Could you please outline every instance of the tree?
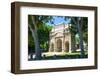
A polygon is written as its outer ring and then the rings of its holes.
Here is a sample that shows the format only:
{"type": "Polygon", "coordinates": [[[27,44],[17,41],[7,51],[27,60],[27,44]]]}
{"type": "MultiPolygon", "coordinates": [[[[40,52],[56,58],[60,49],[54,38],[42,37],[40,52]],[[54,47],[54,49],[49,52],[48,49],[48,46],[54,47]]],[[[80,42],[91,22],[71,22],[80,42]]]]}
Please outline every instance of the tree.
{"type": "Polygon", "coordinates": [[[39,40],[40,45],[40,49],[44,50],[42,51],[45,52],[43,51],[47,52],[49,47],[49,35],[50,31],[52,28],[52,26],[45,24],[42,25],[44,26],[39,26],[38,30],[39,40]]]}
{"type": "MultiPolygon", "coordinates": [[[[71,34],[71,40],[72,44],[71,42],[71,48],[72,52],[75,52],[76,50],[76,41],[75,36],[77,33],[77,28],[72,18],[73,18],[73,17],[67,17],[69,16],[65,17],[65,21],[69,21],[69,24],[71,24],[71,26],[69,26],[69,30],[71,34]]],[[[76,18],[74,17],[74,21],[76,18]]]]}
{"type": "Polygon", "coordinates": [[[83,35],[83,39],[86,44],[88,43],[88,25],[87,27],[88,22],[88,18],[86,17],[84,17],[83,20],[83,25],[82,29],[83,35]]]}
{"type": "MultiPolygon", "coordinates": [[[[80,41],[79,41],[81,52],[81,54],[82,58],[85,54],[84,53],[84,49],[83,40],[87,42],[87,18],[85,17],[65,17],[65,19],[69,19],[70,20],[69,24],[70,23],[73,25],[71,26],[70,27],[70,31],[73,37],[73,39],[75,39],[74,35],[78,33],[80,41]]],[[[74,45],[75,47],[75,43],[74,41],[74,45]]]]}
{"type": "Polygon", "coordinates": [[[85,54],[84,51],[83,38],[82,28],[83,24],[83,18],[82,17],[78,17],[77,20],[77,24],[78,32],[80,40],[80,47],[81,51],[81,55],[83,58],[85,54]]]}
{"type": "Polygon", "coordinates": [[[72,45],[71,43],[72,49],[72,51],[75,52],[76,50],[76,37],[75,37],[77,33],[77,28],[74,23],[72,19],[71,18],[70,24],[71,22],[71,27],[70,25],[69,29],[71,33],[72,45]]]}
{"type": "Polygon", "coordinates": [[[42,58],[41,54],[42,52],[40,49],[40,44],[39,46],[40,42],[39,44],[38,33],[38,27],[43,25],[45,23],[50,21],[51,22],[52,22],[51,18],[52,20],[52,16],[41,16],[37,15],[39,16],[36,15],[32,16],[34,15],[29,15],[28,18],[28,25],[30,32],[31,30],[32,38],[34,39],[35,47],[35,59],[37,59],[37,60],[42,58]]]}

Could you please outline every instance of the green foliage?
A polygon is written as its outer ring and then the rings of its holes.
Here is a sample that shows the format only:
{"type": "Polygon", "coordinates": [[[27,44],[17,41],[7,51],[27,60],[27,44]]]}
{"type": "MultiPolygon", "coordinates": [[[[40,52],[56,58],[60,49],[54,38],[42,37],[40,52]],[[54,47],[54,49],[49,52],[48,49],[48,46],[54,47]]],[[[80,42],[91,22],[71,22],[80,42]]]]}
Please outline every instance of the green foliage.
{"type": "MultiPolygon", "coordinates": [[[[34,15],[29,15],[28,18],[28,24],[30,24],[33,30],[36,30],[34,26],[38,27],[37,28],[37,32],[38,36],[39,41],[38,39],[40,48],[41,49],[44,51],[48,49],[49,45],[48,46],[49,42],[49,32],[51,29],[53,27],[46,24],[48,22],[54,22],[52,20],[52,16],[48,16],[34,15]],[[32,18],[33,16],[34,20],[32,22],[32,18]]],[[[33,50],[34,53],[35,51],[35,45],[34,40],[32,36],[32,34],[30,30],[28,30],[28,44],[29,48],[33,50]]]]}
{"type": "Polygon", "coordinates": [[[88,43],[88,18],[84,17],[83,20],[83,25],[82,29],[83,33],[83,39],[85,43],[88,43]]]}
{"type": "Polygon", "coordinates": [[[70,33],[75,35],[78,31],[77,32],[77,27],[73,24],[69,27],[69,31],[72,32],[70,33]]]}
{"type": "Polygon", "coordinates": [[[83,34],[83,36],[84,42],[88,44],[88,32],[86,30],[83,34]]]}
{"type": "MultiPolygon", "coordinates": [[[[83,37],[83,41],[86,43],[88,43],[88,18],[86,17],[79,17],[82,18],[82,24],[83,24],[81,28],[82,28],[83,37]]],[[[69,26],[71,27],[69,28],[71,33],[76,35],[78,33],[77,24],[74,23],[77,22],[78,17],[69,17],[67,19],[69,18],[70,20],[69,24],[70,22],[72,25],[73,26],[69,26]]],[[[80,23],[81,23],[81,22],[80,21],[80,23]]],[[[76,40],[77,40],[77,39],[76,38],[76,40]]]]}
{"type": "Polygon", "coordinates": [[[48,51],[49,45],[49,33],[52,28],[53,27],[45,24],[41,26],[38,28],[38,34],[39,38],[40,48],[44,50],[44,51],[48,51]]]}
{"type": "Polygon", "coordinates": [[[53,17],[52,16],[48,16],[38,15],[28,15],[28,24],[30,24],[34,30],[34,25],[35,23],[38,28],[39,26],[49,22],[53,23],[53,17]],[[34,19],[34,20],[33,22],[31,17],[35,18],[34,19]]]}
{"type": "Polygon", "coordinates": [[[79,44],[79,40],[80,42],[78,34],[75,35],[76,40],[76,44],[79,44]]]}

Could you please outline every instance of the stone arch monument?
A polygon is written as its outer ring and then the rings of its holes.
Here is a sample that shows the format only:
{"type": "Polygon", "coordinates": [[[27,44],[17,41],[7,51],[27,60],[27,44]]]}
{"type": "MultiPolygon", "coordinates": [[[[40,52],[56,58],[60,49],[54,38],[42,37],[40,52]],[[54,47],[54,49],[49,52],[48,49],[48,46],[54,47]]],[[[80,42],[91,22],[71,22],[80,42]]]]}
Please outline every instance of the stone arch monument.
{"type": "Polygon", "coordinates": [[[50,32],[50,36],[49,34],[50,38],[49,43],[49,52],[71,52],[72,45],[72,41],[71,34],[69,30],[69,26],[71,26],[71,24],[66,24],[62,23],[62,24],[55,25],[50,32]]]}

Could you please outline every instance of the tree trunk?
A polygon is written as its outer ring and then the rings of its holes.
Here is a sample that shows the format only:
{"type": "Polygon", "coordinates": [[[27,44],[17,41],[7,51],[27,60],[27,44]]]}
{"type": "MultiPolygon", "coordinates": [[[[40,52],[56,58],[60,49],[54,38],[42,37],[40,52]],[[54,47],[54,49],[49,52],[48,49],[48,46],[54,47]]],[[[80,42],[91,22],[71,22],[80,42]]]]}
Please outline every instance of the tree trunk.
{"type": "MultiPolygon", "coordinates": [[[[37,27],[35,23],[33,24],[34,26],[34,30],[31,26],[31,25],[29,25],[30,31],[31,29],[33,40],[34,38],[35,48],[35,58],[36,60],[40,60],[42,58],[41,53],[42,53],[40,49],[38,36],[37,29],[37,27]]],[[[34,22],[34,19],[31,20],[34,22]]]]}
{"type": "Polygon", "coordinates": [[[84,51],[83,38],[82,27],[81,29],[82,24],[79,23],[79,18],[77,22],[78,23],[77,28],[78,26],[78,31],[80,42],[81,55],[83,58],[85,54],[84,51]]]}
{"type": "Polygon", "coordinates": [[[35,44],[35,58],[37,59],[41,59],[41,52],[38,39],[37,32],[35,30],[35,36],[34,40],[35,44]]]}
{"type": "Polygon", "coordinates": [[[35,17],[32,16],[31,19],[32,17],[32,22],[34,26],[34,32],[35,36],[36,40],[35,38],[36,51],[35,52],[36,56],[35,56],[37,60],[40,60],[42,58],[41,53],[42,55],[42,51],[40,49],[39,41],[38,37],[37,26],[36,20],[37,21],[35,18],[35,17]]]}
{"type": "Polygon", "coordinates": [[[76,43],[75,38],[75,34],[72,33],[71,37],[72,41],[71,39],[72,42],[71,47],[72,52],[75,52],[76,50],[76,45],[75,47],[76,43]]]}

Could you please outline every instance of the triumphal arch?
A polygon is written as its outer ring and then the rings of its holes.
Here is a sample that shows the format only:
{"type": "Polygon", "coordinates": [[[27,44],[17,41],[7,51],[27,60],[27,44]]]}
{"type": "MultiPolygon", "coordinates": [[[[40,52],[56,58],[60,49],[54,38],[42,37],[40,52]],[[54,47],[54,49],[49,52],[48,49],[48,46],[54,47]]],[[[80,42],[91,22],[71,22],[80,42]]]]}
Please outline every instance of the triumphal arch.
{"type": "Polygon", "coordinates": [[[50,32],[50,36],[49,34],[50,38],[49,45],[49,52],[71,52],[72,44],[72,38],[71,34],[69,30],[69,28],[71,25],[72,24],[68,24],[60,23],[62,24],[55,25],[50,32]]]}

